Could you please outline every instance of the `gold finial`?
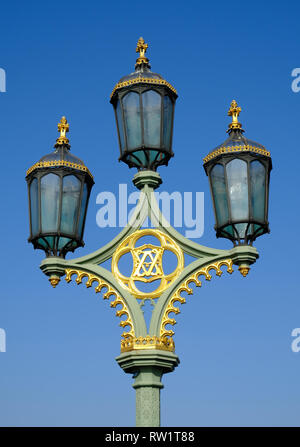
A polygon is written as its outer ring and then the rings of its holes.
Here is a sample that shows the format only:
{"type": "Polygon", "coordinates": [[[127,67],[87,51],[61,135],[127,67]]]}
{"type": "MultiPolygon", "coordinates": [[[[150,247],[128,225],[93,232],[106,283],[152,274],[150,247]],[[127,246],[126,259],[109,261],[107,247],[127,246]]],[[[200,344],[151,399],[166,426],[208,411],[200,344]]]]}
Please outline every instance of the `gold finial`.
{"type": "Polygon", "coordinates": [[[239,270],[242,276],[245,277],[247,276],[250,270],[250,267],[249,266],[241,265],[240,265],[238,270],[239,270]]]}
{"type": "Polygon", "coordinates": [[[63,116],[58,124],[58,130],[60,133],[60,137],[56,140],[58,144],[62,144],[66,143],[67,144],[69,143],[69,139],[66,137],[66,133],[69,132],[69,125],[65,116],[63,116]]]}
{"type": "Polygon", "coordinates": [[[136,61],[136,64],[139,65],[143,63],[147,63],[149,62],[148,58],[145,57],[145,52],[147,51],[148,45],[149,44],[146,44],[143,38],[144,37],[140,37],[137,43],[136,52],[138,53],[139,51],[139,57],[136,61]]]}
{"type": "Polygon", "coordinates": [[[55,288],[60,281],[60,277],[56,275],[51,275],[49,279],[50,282],[53,288],[55,288]]]}
{"type": "Polygon", "coordinates": [[[232,123],[229,124],[229,131],[232,129],[240,129],[242,128],[242,124],[238,121],[238,117],[242,109],[240,108],[242,107],[238,107],[237,103],[234,99],[231,103],[228,113],[228,116],[232,116],[232,123]]]}

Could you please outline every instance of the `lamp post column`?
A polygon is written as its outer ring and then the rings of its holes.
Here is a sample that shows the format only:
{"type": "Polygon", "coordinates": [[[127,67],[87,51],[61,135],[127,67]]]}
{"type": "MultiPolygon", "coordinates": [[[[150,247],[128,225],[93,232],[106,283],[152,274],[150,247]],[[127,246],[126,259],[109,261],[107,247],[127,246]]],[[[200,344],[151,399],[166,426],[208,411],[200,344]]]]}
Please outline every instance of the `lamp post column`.
{"type": "Polygon", "coordinates": [[[121,354],[116,360],[124,372],[132,374],[135,380],[133,387],[136,391],[136,427],[160,427],[160,390],[164,387],[161,380],[163,374],[173,371],[175,367],[179,364],[179,358],[171,352],[153,349],[143,349],[121,354]]]}

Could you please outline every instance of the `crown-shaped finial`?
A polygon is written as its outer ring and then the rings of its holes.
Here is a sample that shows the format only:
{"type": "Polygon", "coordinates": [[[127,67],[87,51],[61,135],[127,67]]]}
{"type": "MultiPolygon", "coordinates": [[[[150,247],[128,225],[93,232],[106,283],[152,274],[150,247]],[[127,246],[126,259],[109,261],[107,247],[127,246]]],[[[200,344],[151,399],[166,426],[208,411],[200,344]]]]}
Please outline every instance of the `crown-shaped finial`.
{"type": "Polygon", "coordinates": [[[136,60],[136,64],[139,65],[143,63],[144,63],[148,64],[149,60],[145,56],[145,52],[147,51],[148,45],[144,40],[143,37],[140,37],[137,43],[136,52],[137,54],[138,52],[140,53],[138,59],[136,60]]]}
{"type": "Polygon", "coordinates": [[[238,121],[238,117],[242,109],[240,108],[242,107],[238,107],[236,100],[233,100],[228,111],[228,116],[232,116],[232,122],[229,124],[229,128],[228,132],[232,129],[240,129],[242,128],[242,124],[238,121]]]}
{"type": "Polygon", "coordinates": [[[58,130],[60,133],[60,137],[56,140],[57,142],[57,144],[67,144],[69,143],[69,139],[66,137],[66,133],[69,132],[69,125],[65,116],[63,116],[58,124],[58,130]]]}

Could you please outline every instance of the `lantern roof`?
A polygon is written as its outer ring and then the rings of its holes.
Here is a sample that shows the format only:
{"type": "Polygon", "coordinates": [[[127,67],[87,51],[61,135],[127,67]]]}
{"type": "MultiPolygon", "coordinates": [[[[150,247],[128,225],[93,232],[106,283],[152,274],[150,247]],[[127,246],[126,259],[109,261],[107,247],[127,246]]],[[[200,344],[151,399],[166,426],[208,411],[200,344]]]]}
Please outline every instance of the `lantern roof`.
{"type": "Polygon", "coordinates": [[[66,136],[66,133],[69,132],[69,124],[65,116],[63,116],[58,124],[58,130],[60,133],[59,139],[58,137],[54,146],[55,150],[52,152],[44,156],[36,163],[27,170],[26,174],[27,176],[31,173],[37,169],[48,168],[54,168],[65,167],[81,171],[87,172],[93,181],[93,177],[87,167],[82,160],[70,153],[70,147],[69,140],[66,136]]]}
{"type": "Polygon", "coordinates": [[[229,129],[227,131],[229,134],[228,138],[223,143],[219,145],[208,154],[203,160],[205,164],[211,160],[219,156],[224,154],[244,152],[250,152],[265,156],[270,158],[270,152],[261,144],[251,140],[247,138],[243,135],[244,131],[242,128],[242,124],[237,120],[242,109],[238,107],[237,102],[233,100],[228,111],[228,116],[232,116],[232,122],[228,125],[229,129]]]}
{"type": "Polygon", "coordinates": [[[175,88],[169,83],[159,74],[155,73],[151,71],[151,67],[149,63],[149,59],[145,55],[148,45],[141,36],[137,43],[136,51],[139,55],[135,65],[135,71],[121,78],[114,88],[111,94],[110,98],[111,102],[115,94],[119,89],[126,88],[139,84],[162,85],[166,87],[177,97],[177,92],[175,88]]]}

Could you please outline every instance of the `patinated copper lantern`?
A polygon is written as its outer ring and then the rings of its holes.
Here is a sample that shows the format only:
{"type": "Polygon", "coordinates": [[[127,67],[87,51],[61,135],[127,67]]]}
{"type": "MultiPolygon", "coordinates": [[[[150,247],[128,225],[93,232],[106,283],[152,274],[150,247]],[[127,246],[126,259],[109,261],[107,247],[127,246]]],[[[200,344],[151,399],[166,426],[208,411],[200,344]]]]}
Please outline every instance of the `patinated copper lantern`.
{"type": "Polygon", "coordinates": [[[172,147],[173,124],[175,103],[177,96],[176,90],[160,75],[151,71],[149,61],[145,56],[148,46],[141,37],[137,44],[136,52],[140,53],[136,63],[134,72],[120,79],[112,93],[110,101],[114,107],[120,148],[120,160],[126,163],[130,167],[135,167],[139,170],[155,170],[160,165],[167,165],[169,160],[173,156],[172,147]]]}
{"type": "Polygon", "coordinates": [[[34,248],[44,250],[47,256],[55,256],[64,257],[68,251],[73,252],[76,248],[84,245],[83,238],[84,228],[88,203],[91,189],[94,183],[91,173],[82,161],[70,153],[70,145],[65,133],[69,131],[69,124],[64,116],[58,124],[60,136],[57,140],[53,152],[43,157],[27,171],[26,179],[28,184],[30,227],[30,236],[28,240],[33,244],[34,248]]]}
{"type": "Polygon", "coordinates": [[[258,237],[269,232],[268,213],[269,182],[272,163],[269,152],[260,144],[245,138],[242,126],[238,119],[241,109],[233,99],[228,114],[233,119],[229,126],[229,136],[225,142],[218,146],[204,158],[204,168],[209,178],[216,222],[216,236],[230,239],[235,245],[250,244],[258,237]]]}

